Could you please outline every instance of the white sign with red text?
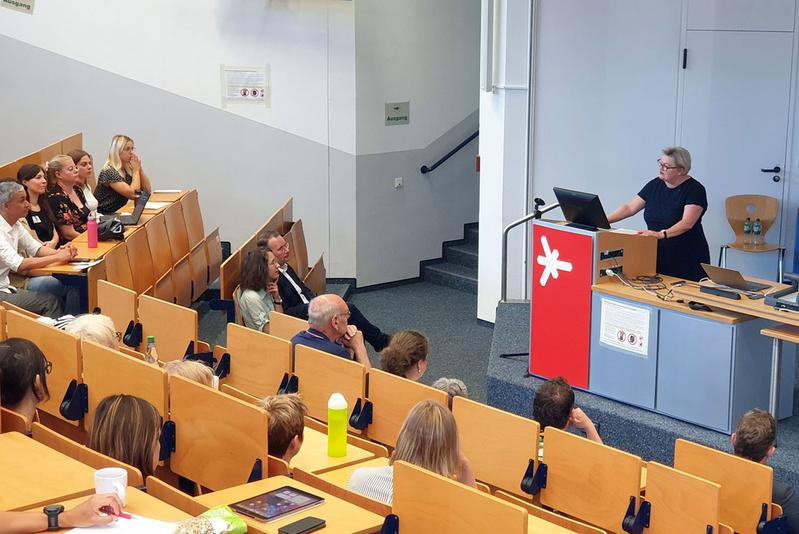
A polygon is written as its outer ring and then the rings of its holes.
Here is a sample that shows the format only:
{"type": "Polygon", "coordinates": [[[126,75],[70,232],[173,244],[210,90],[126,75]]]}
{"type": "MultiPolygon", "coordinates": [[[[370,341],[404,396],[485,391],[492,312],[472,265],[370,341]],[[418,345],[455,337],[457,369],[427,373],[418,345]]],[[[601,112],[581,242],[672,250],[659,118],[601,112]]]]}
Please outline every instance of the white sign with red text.
{"type": "Polygon", "coordinates": [[[650,309],[621,303],[610,299],[601,298],[601,312],[599,332],[599,341],[604,344],[619,349],[634,353],[643,357],[647,357],[648,351],[648,339],[650,320],[650,309]]]}

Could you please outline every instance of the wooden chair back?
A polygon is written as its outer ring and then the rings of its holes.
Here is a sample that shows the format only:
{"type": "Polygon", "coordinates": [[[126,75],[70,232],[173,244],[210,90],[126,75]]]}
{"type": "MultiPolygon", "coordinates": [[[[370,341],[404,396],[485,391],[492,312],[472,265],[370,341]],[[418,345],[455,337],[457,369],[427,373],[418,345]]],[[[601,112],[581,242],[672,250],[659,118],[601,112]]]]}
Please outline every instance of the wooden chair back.
{"type": "Polygon", "coordinates": [[[564,528],[571,532],[578,534],[606,534],[606,531],[572,518],[566,517],[540,507],[515,495],[512,495],[501,490],[497,490],[494,494],[497,498],[511,503],[527,510],[528,514],[564,528]]]}
{"type": "MultiPolygon", "coordinates": [[[[35,313],[25,309],[17,306],[7,301],[1,301],[0,305],[6,312],[13,311],[21,315],[34,319],[38,319],[40,316],[35,313]]],[[[5,324],[4,329],[5,331],[5,324]]]]}
{"type": "Polygon", "coordinates": [[[196,501],[193,497],[157,478],[149,475],[146,479],[146,488],[148,494],[194,517],[198,516],[207,511],[208,507],[196,501]]]}
{"type": "Polygon", "coordinates": [[[197,190],[191,190],[179,200],[182,208],[189,246],[191,250],[198,245],[204,240],[205,234],[198,194],[197,190]]]}
{"type": "Polygon", "coordinates": [[[171,247],[167,230],[165,214],[160,212],[145,225],[153,266],[154,275],[155,279],[159,279],[167,272],[172,269],[174,262],[172,258],[171,247]]]}
{"type": "Polygon", "coordinates": [[[712,526],[712,532],[719,532],[719,503],[720,485],[655,462],[648,462],[647,470],[646,500],[651,503],[650,527],[646,532],[654,534],[681,532],[706,532],[707,526],[712,526]]]}
{"type": "Polygon", "coordinates": [[[503,411],[463,397],[454,397],[452,404],[452,411],[457,423],[463,451],[466,457],[470,459],[476,478],[494,487],[516,495],[525,496],[520,487],[521,482],[530,461],[534,461],[534,470],[538,467],[538,443],[540,426],[538,422],[503,411]]]}
{"type": "Polygon", "coordinates": [[[180,202],[175,202],[164,211],[165,220],[171,249],[173,262],[176,263],[190,252],[188,236],[182,206],[180,202]]]}
{"type": "Polygon", "coordinates": [[[291,372],[291,343],[285,340],[232,323],[227,324],[227,348],[231,358],[231,371],[225,379],[225,383],[251,395],[261,398],[267,395],[272,395],[276,394],[284,374],[291,372]]]}
{"type": "Polygon", "coordinates": [[[239,297],[240,291],[240,286],[237,285],[233,292],[232,296],[234,304],[234,308],[235,324],[240,325],[244,325],[243,317],[242,316],[239,297]]]}
{"type": "Polygon", "coordinates": [[[448,393],[377,369],[372,369],[369,374],[368,399],[373,403],[373,420],[366,431],[366,436],[370,439],[387,445],[393,448],[396,444],[397,437],[404,421],[411,410],[418,402],[425,400],[434,400],[448,407],[448,393]]]}
{"type": "Polygon", "coordinates": [[[636,497],[636,511],[640,502],[641,458],[614,448],[599,444],[579,436],[548,426],[544,431],[544,461],[547,465],[547,486],[540,492],[541,504],[604,529],[617,532],[632,497],[636,497]]]}
{"type": "Polygon", "coordinates": [[[290,246],[288,262],[301,279],[305,278],[308,272],[308,256],[302,221],[301,219],[298,219],[284,237],[290,246]]]}
{"type": "Polygon", "coordinates": [[[137,296],[135,291],[123,287],[101,279],[97,284],[97,292],[98,304],[103,314],[111,318],[117,331],[124,333],[127,328],[130,321],[137,319],[137,296]]]}
{"type": "Polygon", "coordinates": [[[364,397],[366,371],[362,364],[336,356],[306,346],[296,345],[294,356],[294,374],[298,376],[299,382],[299,392],[303,397],[309,409],[309,416],[327,422],[327,404],[331,394],[337,392],[342,394],[347,401],[348,408],[351,412],[357,399],[364,397]]]}
{"type": "Polygon", "coordinates": [[[148,234],[144,229],[140,228],[127,237],[125,242],[127,249],[131,272],[133,279],[133,289],[139,294],[143,293],[152,286],[156,279],[154,273],[153,263],[150,251],[150,246],[148,242],[148,234]]]}
{"type": "Polygon", "coordinates": [[[221,241],[219,234],[219,229],[215,228],[205,239],[206,247],[205,246],[208,268],[208,285],[212,284],[220,275],[220,270],[223,256],[222,252],[221,241]]]}
{"type": "Polygon", "coordinates": [[[128,257],[127,245],[124,242],[117,245],[104,255],[103,260],[106,266],[106,280],[112,283],[125,288],[135,290],[134,280],[128,257]]]}
{"type": "Polygon", "coordinates": [[[152,296],[157,299],[172,303],[175,303],[176,298],[175,295],[174,274],[172,270],[169,270],[158,279],[155,282],[152,289],[152,296]]]}
{"type": "Polygon", "coordinates": [[[25,417],[18,413],[10,410],[4,407],[0,407],[0,427],[3,432],[19,432],[24,434],[30,431],[30,424],[25,417]]]}
{"type": "Polygon", "coordinates": [[[258,230],[254,235],[255,240],[268,231],[273,230],[283,234],[287,231],[286,224],[293,220],[293,197],[289,197],[283,205],[276,210],[258,230]]]}
{"type": "Polygon", "coordinates": [[[175,295],[175,303],[184,307],[190,307],[192,302],[192,281],[190,259],[188,254],[176,263],[172,271],[172,275],[175,295]]]}
{"type": "Polygon", "coordinates": [[[243,401],[248,403],[255,404],[260,400],[260,398],[249,394],[242,391],[228,384],[224,383],[220,385],[220,391],[226,394],[243,401]]]}
{"type": "Polygon", "coordinates": [[[740,533],[755,533],[763,504],[769,504],[769,510],[772,497],[773,472],[771,467],[682,439],[677,439],[675,443],[674,460],[674,468],[720,485],[720,503],[719,520],[740,533]]]}
{"type": "Polygon", "coordinates": [[[294,335],[309,328],[308,321],[272,310],[269,314],[269,334],[285,340],[291,341],[294,335]]]}
{"type": "Polygon", "coordinates": [[[431,534],[467,532],[501,532],[505,534],[526,534],[528,530],[528,514],[526,510],[460,483],[402,461],[394,462],[392,512],[398,515],[403,531],[419,534],[431,534]]]}
{"type": "MultiPolygon", "coordinates": [[[[37,405],[37,409],[41,410],[66,421],[60,414],[59,409],[70,382],[74,379],[79,383],[83,383],[82,363],[79,339],[75,336],[13,311],[7,311],[6,316],[6,322],[8,337],[22,338],[33,341],[42,352],[47,360],[52,363],[52,370],[47,376],[47,384],[50,394],[49,399],[37,405]]],[[[78,426],[79,421],[67,421],[73,425],[78,426]]]]}
{"type": "Polygon", "coordinates": [[[241,250],[237,250],[221,264],[219,276],[220,280],[220,298],[227,300],[231,300],[233,291],[239,284],[241,272],[242,254],[241,250]]]}
{"type": "Polygon", "coordinates": [[[317,261],[308,272],[304,280],[305,285],[309,287],[316,295],[326,294],[326,271],[322,254],[317,261]]]}
{"type": "Polygon", "coordinates": [[[88,385],[88,411],[85,417],[85,428],[90,428],[98,404],[105,398],[111,395],[122,394],[134,395],[151,403],[166,421],[169,415],[168,400],[167,375],[161,367],[147,363],[139,359],[90,341],[82,341],[84,382],[88,385]]]}
{"type": "Polygon", "coordinates": [[[127,473],[129,486],[140,486],[144,483],[141,471],[137,468],[91,449],[72,440],[39,423],[33,422],[32,427],[32,437],[37,441],[57,451],[96,469],[108,467],[115,467],[124,469],[127,473]]]}
{"type": "Polygon", "coordinates": [[[735,235],[735,245],[744,246],[743,226],[747,217],[754,222],[756,218],[760,218],[762,227],[761,235],[765,236],[767,232],[774,223],[779,213],[779,200],[769,195],[736,195],[725,198],[726,217],[735,235]]]}
{"type": "Polygon", "coordinates": [[[372,499],[326,480],[315,474],[299,469],[295,469],[293,473],[293,478],[299,482],[306,484],[328,494],[335,496],[359,507],[384,517],[392,512],[391,506],[379,501],[372,499]]]}
{"type": "Polygon", "coordinates": [[[208,287],[208,261],[205,246],[205,242],[202,241],[189,252],[189,263],[191,279],[192,301],[198,300],[208,287]]]}
{"type": "Polygon", "coordinates": [[[264,479],[268,474],[267,454],[268,446],[268,415],[263,409],[236,399],[206,386],[178,376],[171,376],[170,381],[170,396],[171,418],[175,423],[176,433],[176,451],[172,453],[170,464],[172,471],[214,491],[246,483],[257,459],[261,461],[264,479]]]}
{"type": "Polygon", "coordinates": [[[82,148],[82,133],[77,133],[56,142],[10,162],[3,164],[0,168],[0,176],[16,177],[18,171],[24,164],[36,164],[44,167],[44,164],[57,155],[67,154],[70,150],[82,148]]]}
{"type": "Polygon", "coordinates": [[[292,470],[289,465],[284,459],[275,457],[270,455],[268,457],[268,472],[270,477],[281,476],[292,476],[292,470]]]}
{"type": "Polygon", "coordinates": [[[146,341],[148,336],[154,336],[159,357],[164,362],[183,358],[188,342],[193,341],[197,346],[198,336],[198,319],[196,310],[167,302],[141,294],[138,303],[138,312],[143,331],[142,336],[142,352],[146,351],[146,341]]]}

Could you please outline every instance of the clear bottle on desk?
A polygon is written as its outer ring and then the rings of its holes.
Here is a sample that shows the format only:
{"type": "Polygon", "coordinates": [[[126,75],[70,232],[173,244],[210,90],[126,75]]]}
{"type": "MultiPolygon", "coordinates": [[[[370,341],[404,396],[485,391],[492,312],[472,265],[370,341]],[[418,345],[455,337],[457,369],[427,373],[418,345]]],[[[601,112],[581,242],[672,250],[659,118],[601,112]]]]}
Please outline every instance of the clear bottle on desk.
{"type": "Polygon", "coordinates": [[[146,362],[152,364],[158,364],[159,359],[158,354],[156,349],[155,340],[154,336],[147,336],[147,348],[145,358],[146,362]]]}
{"type": "Polygon", "coordinates": [[[752,230],[752,244],[757,247],[763,244],[762,231],[762,224],[760,219],[756,218],[753,225],[752,230]]]}
{"type": "Polygon", "coordinates": [[[743,243],[745,247],[752,245],[752,223],[751,218],[747,217],[743,224],[743,243]]]}

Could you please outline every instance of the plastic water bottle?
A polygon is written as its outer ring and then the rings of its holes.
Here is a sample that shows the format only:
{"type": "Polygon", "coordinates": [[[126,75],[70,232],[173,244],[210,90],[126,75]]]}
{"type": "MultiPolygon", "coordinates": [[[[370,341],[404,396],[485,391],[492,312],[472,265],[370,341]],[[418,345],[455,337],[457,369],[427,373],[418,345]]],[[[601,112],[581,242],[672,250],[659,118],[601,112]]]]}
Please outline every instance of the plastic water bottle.
{"type": "Polygon", "coordinates": [[[752,228],[752,232],[753,236],[752,243],[755,246],[759,246],[763,244],[762,235],[762,224],[760,219],[756,218],[752,228]]]}
{"type": "Polygon", "coordinates": [[[752,245],[752,223],[751,218],[747,217],[743,225],[743,233],[744,235],[743,240],[744,246],[752,245]]]}
{"type": "Polygon", "coordinates": [[[88,248],[97,248],[98,244],[98,226],[96,213],[95,211],[91,211],[88,218],[87,225],[87,234],[88,248]]]}
{"type": "Polygon", "coordinates": [[[159,359],[156,348],[155,344],[155,340],[154,336],[147,336],[147,348],[145,358],[145,362],[152,364],[158,364],[159,359]]]}
{"type": "Polygon", "coordinates": [[[334,393],[329,397],[328,408],[328,456],[333,457],[344,457],[347,453],[347,438],[348,408],[346,400],[342,394],[338,393],[334,393]]]}

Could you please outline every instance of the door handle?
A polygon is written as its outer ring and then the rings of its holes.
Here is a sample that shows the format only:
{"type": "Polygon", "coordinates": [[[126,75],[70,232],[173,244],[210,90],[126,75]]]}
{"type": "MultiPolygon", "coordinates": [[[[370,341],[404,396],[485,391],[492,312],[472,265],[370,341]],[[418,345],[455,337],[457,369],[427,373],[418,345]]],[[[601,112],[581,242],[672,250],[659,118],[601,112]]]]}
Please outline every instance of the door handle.
{"type": "Polygon", "coordinates": [[[778,173],[782,171],[781,167],[777,165],[770,169],[762,169],[761,167],[761,172],[766,173],[778,173]]]}

